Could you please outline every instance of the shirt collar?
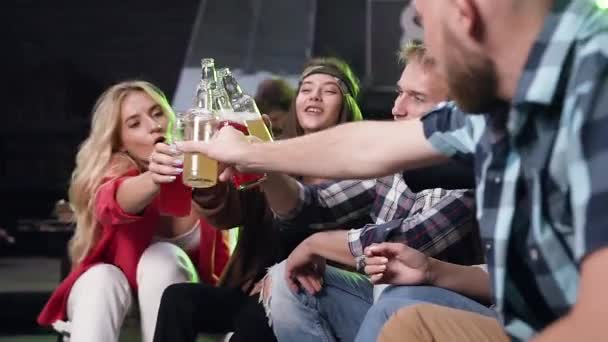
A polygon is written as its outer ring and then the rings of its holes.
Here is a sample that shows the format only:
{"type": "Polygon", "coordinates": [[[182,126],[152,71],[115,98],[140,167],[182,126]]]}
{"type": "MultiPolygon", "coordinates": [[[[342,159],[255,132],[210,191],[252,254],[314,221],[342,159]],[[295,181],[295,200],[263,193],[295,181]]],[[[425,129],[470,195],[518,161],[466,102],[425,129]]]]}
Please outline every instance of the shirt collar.
{"type": "Polygon", "coordinates": [[[519,83],[513,104],[517,105],[527,102],[550,105],[559,89],[561,73],[566,72],[564,67],[571,48],[574,44],[578,33],[585,20],[595,8],[593,0],[555,0],[552,10],[545,19],[543,28],[531,50],[519,83]]]}

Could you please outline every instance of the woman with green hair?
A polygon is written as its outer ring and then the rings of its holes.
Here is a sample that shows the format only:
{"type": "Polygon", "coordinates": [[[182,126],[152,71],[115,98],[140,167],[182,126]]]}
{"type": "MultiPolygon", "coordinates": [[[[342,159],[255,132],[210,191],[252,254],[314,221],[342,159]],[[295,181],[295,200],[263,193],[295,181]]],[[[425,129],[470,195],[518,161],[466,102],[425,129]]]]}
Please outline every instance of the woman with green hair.
{"type": "MultiPolygon", "coordinates": [[[[230,341],[276,341],[267,319],[263,306],[259,301],[260,281],[265,275],[267,268],[287,257],[293,248],[308,235],[306,227],[285,229],[275,220],[264,195],[264,183],[258,188],[242,191],[237,190],[227,181],[209,189],[194,190],[194,198],[209,221],[220,229],[240,226],[238,244],[216,288],[203,284],[175,284],[166,289],[161,302],[154,341],[191,342],[195,340],[198,333],[223,333],[234,331],[230,341]]],[[[359,91],[359,82],[346,63],[336,58],[314,58],[306,64],[300,77],[296,96],[291,106],[282,138],[294,137],[326,129],[343,123],[362,120],[361,112],[356,101],[359,91]]],[[[324,179],[293,176],[307,184],[322,183],[324,179]]],[[[269,174],[267,182],[271,182],[276,175],[269,174]]]]}

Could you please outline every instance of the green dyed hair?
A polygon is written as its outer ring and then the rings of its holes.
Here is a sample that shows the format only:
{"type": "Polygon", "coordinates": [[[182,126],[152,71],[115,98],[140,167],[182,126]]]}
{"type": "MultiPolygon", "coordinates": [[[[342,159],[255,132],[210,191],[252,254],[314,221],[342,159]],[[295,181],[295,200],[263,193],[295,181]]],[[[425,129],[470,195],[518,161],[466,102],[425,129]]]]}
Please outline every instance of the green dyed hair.
{"type": "MultiPolygon", "coordinates": [[[[337,80],[342,96],[342,107],[338,122],[338,124],[364,120],[358,104],[357,99],[360,93],[360,82],[348,64],[344,61],[338,58],[332,57],[320,57],[311,59],[305,66],[300,78],[296,94],[298,94],[303,80],[307,77],[314,74],[326,74],[332,76],[337,80]]],[[[292,103],[285,131],[282,137],[289,138],[303,135],[304,131],[297,119],[295,104],[295,99],[292,103]]]]}

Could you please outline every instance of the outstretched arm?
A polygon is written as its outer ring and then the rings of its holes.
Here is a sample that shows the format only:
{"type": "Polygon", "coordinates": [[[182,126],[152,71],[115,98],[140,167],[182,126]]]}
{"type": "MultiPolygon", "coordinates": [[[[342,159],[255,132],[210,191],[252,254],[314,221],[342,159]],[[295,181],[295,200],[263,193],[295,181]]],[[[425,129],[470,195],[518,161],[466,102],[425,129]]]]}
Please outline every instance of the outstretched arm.
{"type": "Polygon", "coordinates": [[[116,194],[116,200],[118,204],[126,213],[137,214],[144,210],[153,200],[159,193],[161,184],[172,182],[180,173],[181,164],[176,164],[178,152],[171,150],[167,144],[163,143],[158,143],[154,145],[154,150],[149,157],[148,171],[142,173],[136,176],[125,179],[118,187],[116,194]]]}
{"type": "Polygon", "coordinates": [[[420,121],[392,122],[367,121],[340,125],[330,129],[296,138],[265,143],[250,143],[243,134],[230,127],[224,127],[210,143],[192,142],[179,143],[180,150],[188,152],[201,152],[216,160],[245,169],[272,171],[328,178],[355,179],[371,178],[389,174],[404,169],[411,169],[440,162],[446,159],[427,141],[420,121]]]}

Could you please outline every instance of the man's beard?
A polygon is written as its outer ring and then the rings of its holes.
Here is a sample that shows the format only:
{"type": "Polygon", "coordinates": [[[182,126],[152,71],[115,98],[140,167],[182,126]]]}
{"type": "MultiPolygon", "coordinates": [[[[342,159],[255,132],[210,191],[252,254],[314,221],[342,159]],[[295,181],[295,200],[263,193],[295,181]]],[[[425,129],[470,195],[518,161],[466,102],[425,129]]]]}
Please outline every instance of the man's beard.
{"type": "Polygon", "coordinates": [[[445,68],[448,86],[451,95],[461,110],[470,113],[484,113],[492,110],[500,100],[499,100],[497,91],[498,85],[496,69],[494,63],[486,56],[466,48],[448,29],[444,29],[446,39],[452,43],[450,49],[452,58],[446,55],[445,63],[445,68]]]}

